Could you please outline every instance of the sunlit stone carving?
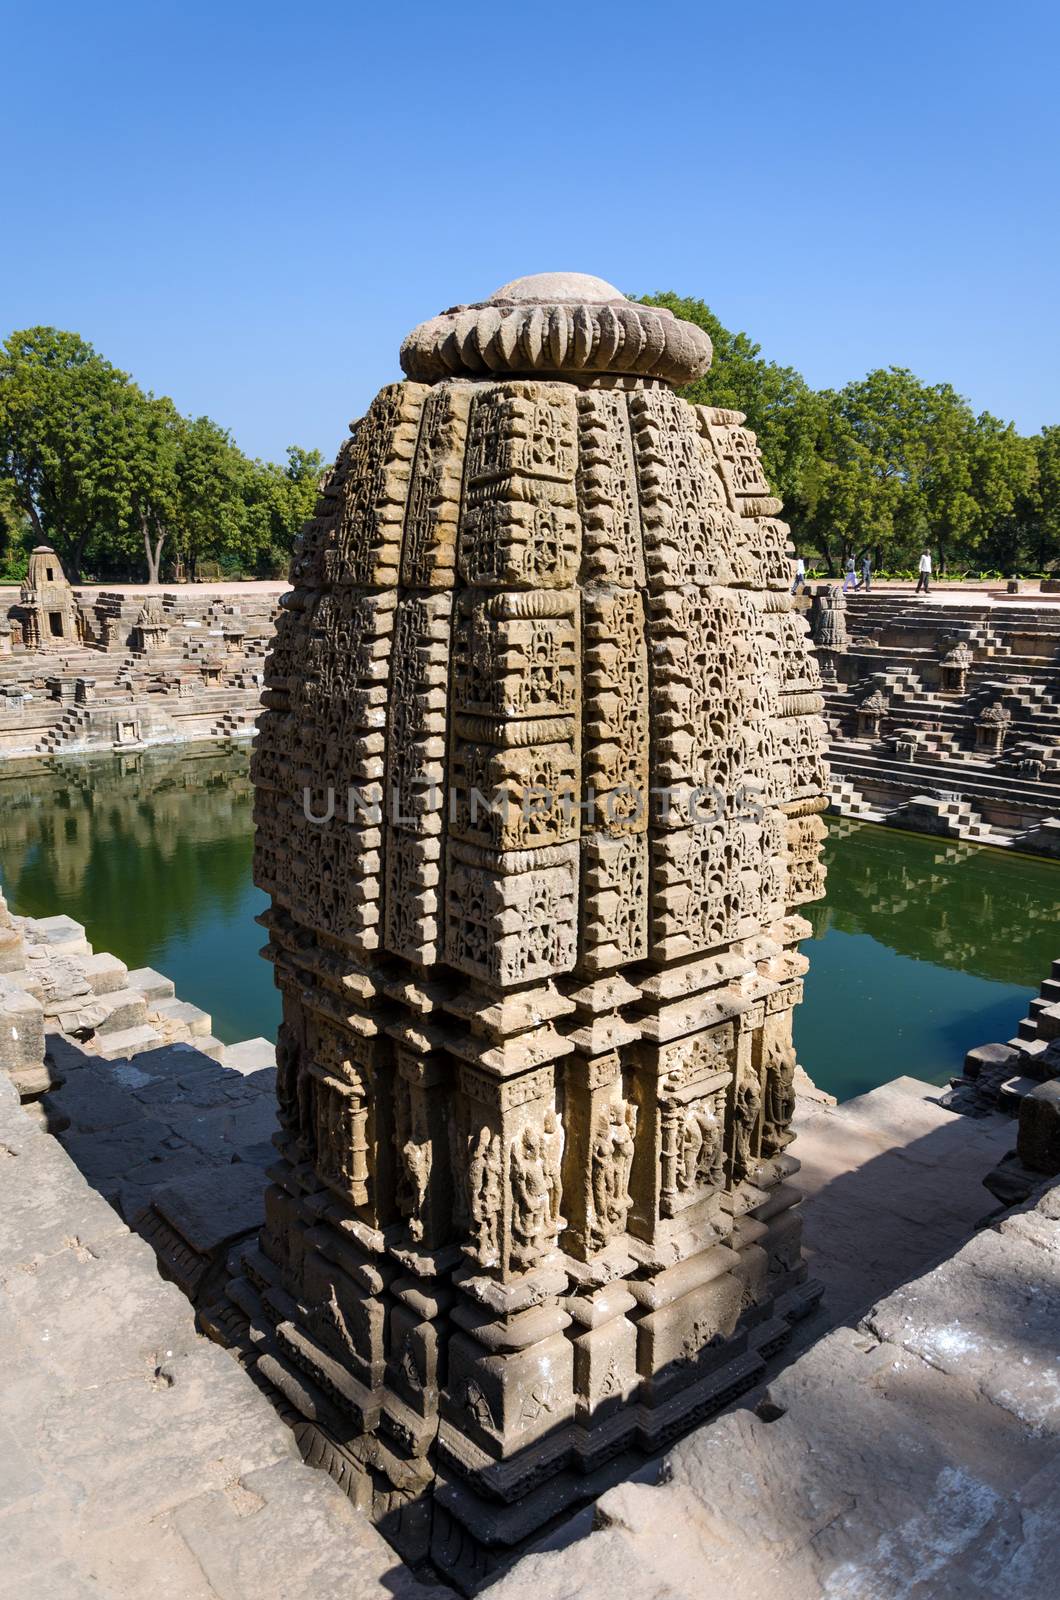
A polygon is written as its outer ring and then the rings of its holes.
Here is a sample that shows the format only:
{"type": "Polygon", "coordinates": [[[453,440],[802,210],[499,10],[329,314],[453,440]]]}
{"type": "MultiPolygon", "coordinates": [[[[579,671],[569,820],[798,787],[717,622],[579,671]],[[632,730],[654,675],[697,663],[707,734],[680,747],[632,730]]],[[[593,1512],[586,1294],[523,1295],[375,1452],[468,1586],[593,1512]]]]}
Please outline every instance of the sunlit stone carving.
{"type": "Polygon", "coordinates": [[[277,1082],[283,1131],[264,1233],[232,1287],[259,1375],[286,1399],[310,1457],[325,1463],[412,1557],[427,1556],[466,1588],[559,1511],[592,1495],[616,1461],[652,1452],[753,1384],[814,1295],[801,1260],[789,1146],[794,1103],[791,1019],[805,965],[796,906],[820,894],[824,798],[819,677],[802,619],[790,609],[786,532],[739,413],[689,405],[671,390],[709,365],[707,336],[660,310],[632,304],[599,279],[555,273],[510,284],[482,305],[457,308],[413,331],[401,351],[409,380],[383,389],[342,450],[300,542],[269,668],[256,763],[258,883],[271,894],[268,949],[285,1002],[277,1082]]]}

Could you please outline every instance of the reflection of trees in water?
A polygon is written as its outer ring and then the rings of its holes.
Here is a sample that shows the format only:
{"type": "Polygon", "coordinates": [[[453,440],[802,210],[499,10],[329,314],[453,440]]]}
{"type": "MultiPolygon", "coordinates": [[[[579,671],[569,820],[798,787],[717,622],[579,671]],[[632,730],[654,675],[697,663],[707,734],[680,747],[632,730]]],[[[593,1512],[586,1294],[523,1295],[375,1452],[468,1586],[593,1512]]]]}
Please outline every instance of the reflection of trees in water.
{"type": "Polygon", "coordinates": [[[122,930],[130,918],[150,923],[159,942],[176,932],[191,933],[205,902],[230,911],[239,904],[248,884],[252,829],[252,799],[248,749],[207,747],[37,763],[8,763],[0,768],[0,858],[6,895],[15,910],[40,916],[61,907],[88,925],[95,945],[103,949],[123,946],[122,930]]]}
{"type": "Polygon", "coordinates": [[[1060,950],[1060,864],[1010,856],[997,850],[969,848],[865,825],[831,837],[826,848],[828,873],[826,901],[806,909],[818,938],[831,927],[853,934],[866,934],[900,954],[995,981],[1036,986],[1060,950]]]}

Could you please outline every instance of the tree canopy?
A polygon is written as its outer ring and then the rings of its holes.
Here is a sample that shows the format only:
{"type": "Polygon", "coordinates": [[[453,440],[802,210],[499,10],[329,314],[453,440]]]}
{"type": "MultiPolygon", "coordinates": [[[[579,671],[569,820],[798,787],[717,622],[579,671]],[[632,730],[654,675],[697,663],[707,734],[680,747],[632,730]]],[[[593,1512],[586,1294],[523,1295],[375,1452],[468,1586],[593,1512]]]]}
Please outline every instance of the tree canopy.
{"type": "Polygon", "coordinates": [[[706,376],[681,391],[689,401],[740,410],[757,433],[767,476],[782,499],[796,545],[805,556],[818,552],[829,571],[836,572],[847,555],[868,553],[877,568],[912,568],[919,550],[931,548],[938,570],[1044,571],[1060,563],[1060,427],[1050,427],[1030,438],[988,412],[979,414],[947,383],[927,385],[905,368],[877,369],[837,390],[814,391],[795,369],[766,360],[748,335],[727,330],[703,301],[659,292],[642,298],[706,329],[714,345],[714,360],[706,376]]]}
{"type": "Polygon", "coordinates": [[[207,417],[183,417],[170,399],[147,393],[76,334],[41,326],[12,334],[0,348],[0,559],[10,576],[20,576],[28,546],[45,541],[57,550],[71,579],[141,577],[157,583],[165,567],[192,576],[204,561],[215,561],[221,569],[256,576],[279,576],[286,567],[293,538],[312,510],[324,462],[319,451],[290,446],[286,465],[247,459],[224,428],[207,417]]]}

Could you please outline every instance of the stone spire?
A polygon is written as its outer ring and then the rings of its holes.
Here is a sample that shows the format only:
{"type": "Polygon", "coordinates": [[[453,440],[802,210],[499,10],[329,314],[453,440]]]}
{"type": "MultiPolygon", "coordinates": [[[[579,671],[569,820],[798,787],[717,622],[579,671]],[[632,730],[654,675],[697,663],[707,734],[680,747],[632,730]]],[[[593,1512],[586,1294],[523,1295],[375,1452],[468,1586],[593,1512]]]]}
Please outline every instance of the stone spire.
{"type": "Polygon", "coordinates": [[[271,660],[256,756],[256,882],[271,895],[268,947],[284,1002],[276,1072],[283,1135],[260,1246],[247,1254],[224,1324],[299,1418],[304,1445],[359,1495],[402,1550],[471,1588],[547,1519],[590,1496],[620,1458],[630,1466],[761,1378],[766,1360],[810,1301],[790,1186],[794,1070],[790,1015],[801,994],[800,904],[819,895],[825,789],[817,670],[801,616],[790,608],[786,532],[740,413],[688,405],[669,388],[707,369],[710,341],[667,313],[631,304],[602,280],[558,273],[515,281],[482,304],[448,311],[410,334],[401,356],[410,380],[383,388],[343,448],[300,543],[271,660]]]}

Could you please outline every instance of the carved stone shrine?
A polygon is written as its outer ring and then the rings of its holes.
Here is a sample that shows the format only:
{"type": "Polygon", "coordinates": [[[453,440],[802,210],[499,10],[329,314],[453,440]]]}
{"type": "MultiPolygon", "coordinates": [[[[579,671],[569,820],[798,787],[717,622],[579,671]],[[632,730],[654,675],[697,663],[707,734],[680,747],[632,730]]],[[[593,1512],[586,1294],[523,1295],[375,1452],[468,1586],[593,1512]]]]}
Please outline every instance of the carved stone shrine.
{"type": "Polygon", "coordinates": [[[407,380],[384,387],[343,447],[299,544],[269,666],[256,756],[257,881],[273,901],[263,918],[283,1004],[276,1077],[282,1128],[263,1234],[230,1284],[227,1329],[283,1404],[307,1456],[330,1469],[411,1561],[427,1560],[470,1591],[528,1538],[751,1386],[815,1297],[802,1260],[790,1146],[795,1095],[791,1020],[805,966],[799,905],[820,895],[825,784],[818,672],[803,619],[790,607],[786,530],[740,413],[688,404],[672,390],[708,369],[711,343],[701,330],[580,274],[547,274],[510,283],[481,305],[455,308],[414,330],[400,352],[407,380]]]}
{"type": "Polygon", "coordinates": [[[19,604],[14,614],[21,624],[24,642],[29,648],[39,650],[69,648],[78,644],[81,635],[74,593],[64,573],[58,556],[50,546],[40,544],[30,553],[26,578],[21,587],[19,604]]]}

